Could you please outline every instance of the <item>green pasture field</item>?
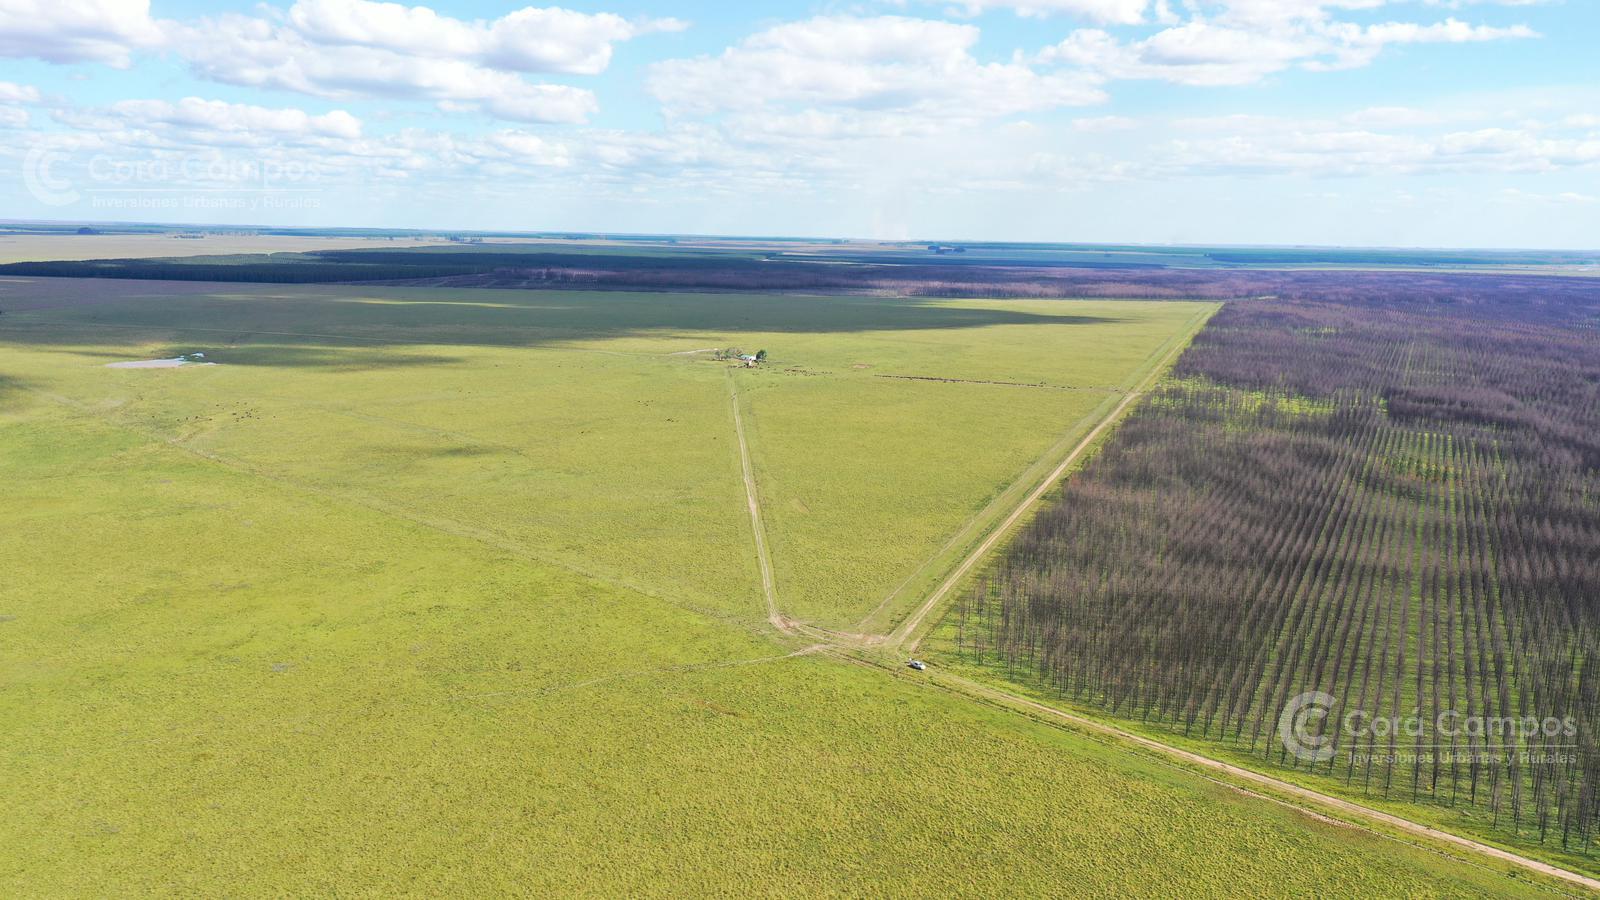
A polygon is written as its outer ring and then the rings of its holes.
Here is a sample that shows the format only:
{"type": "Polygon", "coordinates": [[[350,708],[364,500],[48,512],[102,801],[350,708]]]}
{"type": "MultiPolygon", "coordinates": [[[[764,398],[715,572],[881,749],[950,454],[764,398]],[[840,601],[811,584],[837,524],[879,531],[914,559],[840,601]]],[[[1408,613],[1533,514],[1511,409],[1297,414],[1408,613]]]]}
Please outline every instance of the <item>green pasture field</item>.
{"type": "Polygon", "coordinates": [[[6,815],[0,818],[0,885],[9,895],[580,892],[601,895],[731,891],[768,894],[1088,891],[1113,893],[1162,884],[1192,896],[1323,890],[1415,896],[1490,895],[1534,889],[1483,869],[1311,819],[1083,738],[797,649],[654,598],[563,572],[494,546],[224,466],[48,398],[9,393],[0,438],[13,495],[0,550],[27,578],[6,583],[1,709],[9,738],[0,765],[6,815]]]}
{"type": "Polygon", "coordinates": [[[250,471],[450,530],[512,545],[547,562],[744,619],[765,619],[733,428],[729,375],[744,405],[783,609],[827,628],[854,627],[1063,435],[1080,429],[1139,374],[1149,357],[1214,307],[1183,303],[915,301],[879,298],[200,285],[44,279],[0,293],[0,337],[15,345],[5,372],[126,426],[250,471]],[[203,351],[217,366],[172,370],[107,370],[101,364],[203,351]],[[733,347],[770,353],[761,369],[734,369],[703,350],[733,347]]]}
{"type": "Polygon", "coordinates": [[[727,364],[681,351],[728,344],[770,350],[769,368],[731,372],[746,413],[778,568],[780,600],[822,623],[858,620],[883,584],[918,563],[1208,308],[1185,304],[917,302],[882,299],[253,287],[127,282],[8,281],[0,285],[0,759],[0,894],[40,895],[582,893],[597,895],[1084,892],[1232,896],[1282,892],[1409,896],[1500,896],[1541,890],[1500,870],[1310,818],[1137,754],[840,659],[768,626],[740,475],[727,364]],[[200,352],[219,366],[108,370],[104,363],[200,352]],[[788,513],[789,491],[840,535],[788,513]],[[841,472],[884,484],[852,492],[841,472]],[[967,381],[903,381],[878,374],[930,375],[967,381]]]}

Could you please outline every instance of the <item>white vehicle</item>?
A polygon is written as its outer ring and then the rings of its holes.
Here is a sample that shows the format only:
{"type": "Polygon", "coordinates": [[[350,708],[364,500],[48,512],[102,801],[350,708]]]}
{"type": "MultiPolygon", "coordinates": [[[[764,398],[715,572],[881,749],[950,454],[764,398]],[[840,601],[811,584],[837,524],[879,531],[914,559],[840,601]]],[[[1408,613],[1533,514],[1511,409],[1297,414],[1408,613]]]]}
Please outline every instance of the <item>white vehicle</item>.
{"type": "Polygon", "coordinates": [[[916,659],[912,659],[908,661],[907,665],[911,668],[918,671],[924,671],[927,667],[925,662],[916,659]]]}

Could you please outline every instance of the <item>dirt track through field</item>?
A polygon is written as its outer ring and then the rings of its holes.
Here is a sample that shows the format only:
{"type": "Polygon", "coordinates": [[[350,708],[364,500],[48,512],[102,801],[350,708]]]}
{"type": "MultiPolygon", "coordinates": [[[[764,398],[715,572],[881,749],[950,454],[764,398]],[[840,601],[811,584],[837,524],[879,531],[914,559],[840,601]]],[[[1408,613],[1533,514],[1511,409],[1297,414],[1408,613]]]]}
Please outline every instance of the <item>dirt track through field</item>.
{"type": "MultiPolygon", "coordinates": [[[[1104,734],[1189,764],[1195,765],[1302,800],[1308,801],[1342,814],[1367,819],[1405,832],[1439,841],[1510,863],[1599,892],[1600,880],[1444,831],[1382,811],[1323,793],[1151,739],[1090,718],[1076,715],[1019,695],[952,674],[940,673],[937,680],[953,685],[958,692],[983,697],[1001,704],[1016,707],[1073,725],[1078,728],[1104,734]]],[[[1340,824],[1357,824],[1335,819],[1340,824]]]]}
{"type": "MultiPolygon", "coordinates": [[[[1108,429],[1116,423],[1164,373],[1208,319],[1209,315],[1200,319],[1183,333],[1140,382],[1097,424],[1072,449],[1039,485],[1023,499],[951,573],[919,607],[883,640],[892,647],[904,644],[930,614],[998,544],[1024,516],[1028,514],[1046,494],[1056,486],[1068,469],[1080,459],[1108,429]]],[[[909,644],[908,650],[914,652],[920,641],[920,636],[909,644]]]]}
{"type": "MultiPolygon", "coordinates": [[[[1142,391],[1129,394],[1098,424],[1085,437],[1041,483],[961,562],[920,607],[889,635],[887,642],[892,645],[903,644],[938,605],[989,553],[1032,508],[1051,490],[1055,487],[1065,473],[1114,422],[1138,399],[1144,395],[1142,391]]],[[[908,649],[914,652],[921,638],[911,642],[908,649]]]]}
{"type": "Polygon", "coordinates": [[[772,566],[766,542],[757,487],[745,432],[735,378],[730,368],[727,372],[727,381],[748,508],[751,521],[768,620],[775,628],[788,635],[797,631],[791,621],[779,611],[772,566]]]}
{"type": "MultiPolygon", "coordinates": [[[[953,674],[937,672],[923,683],[1024,715],[1108,736],[1188,765],[1219,773],[1231,780],[1217,782],[1266,801],[1284,803],[1306,815],[1393,839],[1392,835],[1350,819],[1363,820],[1515,865],[1600,894],[1600,880],[1245,768],[1151,739],[1100,721],[1061,710],[1030,698],[953,674]],[[1285,795],[1341,815],[1336,819],[1283,799],[1285,795]],[[1253,792],[1237,782],[1256,785],[1277,794],[1253,792]]],[[[890,649],[904,645],[938,606],[1048,492],[1057,485],[1068,469],[1158,381],[1205,323],[1207,316],[1188,329],[1124,398],[1071,449],[1061,462],[973,549],[912,615],[888,634],[849,634],[824,630],[788,618],[779,607],[761,515],[761,507],[733,371],[727,371],[728,386],[745,489],[769,622],[784,635],[805,635],[827,642],[805,648],[802,652],[824,651],[838,659],[875,668],[885,666],[849,654],[851,650],[890,649]]],[[[913,653],[921,640],[920,635],[906,647],[913,653]]]]}

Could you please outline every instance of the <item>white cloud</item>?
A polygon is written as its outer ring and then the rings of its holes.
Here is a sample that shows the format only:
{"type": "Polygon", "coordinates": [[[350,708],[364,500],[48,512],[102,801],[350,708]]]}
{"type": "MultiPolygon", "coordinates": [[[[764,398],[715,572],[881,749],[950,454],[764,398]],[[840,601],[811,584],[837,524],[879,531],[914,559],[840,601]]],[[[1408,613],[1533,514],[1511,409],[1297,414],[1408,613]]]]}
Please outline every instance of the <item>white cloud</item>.
{"type": "Polygon", "coordinates": [[[906,112],[848,109],[830,110],[805,109],[793,111],[770,112],[761,110],[739,111],[725,121],[724,128],[747,142],[771,144],[874,138],[894,138],[935,134],[943,130],[944,121],[906,112]]]}
{"type": "Polygon", "coordinates": [[[1548,171],[1565,167],[1588,166],[1600,163],[1600,139],[1559,139],[1543,138],[1525,129],[1487,128],[1473,131],[1449,133],[1438,142],[1441,155],[1452,160],[1468,161],[1472,164],[1486,164],[1500,171],[1548,171]]]}
{"type": "Polygon", "coordinates": [[[956,4],[956,8],[974,16],[991,9],[1009,9],[1022,16],[1041,17],[1058,14],[1080,17],[1104,24],[1135,25],[1143,22],[1147,11],[1152,5],[1150,0],[965,0],[956,4]]]}
{"type": "Polygon", "coordinates": [[[914,112],[937,119],[977,119],[1026,111],[1099,102],[1104,99],[1093,78],[1077,73],[1039,73],[1023,62],[982,63],[970,53],[980,34],[975,26],[939,21],[889,16],[868,18],[824,17],[777,26],[755,34],[717,56],[665,61],[651,68],[650,91],[674,113],[705,114],[732,109],[778,111],[785,106],[914,112]]]}
{"type": "Polygon", "coordinates": [[[35,58],[55,63],[100,62],[119,67],[129,66],[134,51],[160,46],[163,38],[160,26],[149,16],[149,0],[7,0],[0,4],[0,56],[35,58]]]}
{"type": "Polygon", "coordinates": [[[1563,2],[1563,0],[1422,0],[1428,5],[1448,8],[1455,10],[1470,6],[1489,5],[1496,5],[1514,7],[1525,7],[1543,5],[1552,3],[1563,2]]]}
{"type": "MultiPolygon", "coordinates": [[[[528,82],[519,73],[479,63],[479,59],[499,61],[510,45],[464,46],[492,29],[476,31],[454,20],[431,20],[414,9],[378,3],[297,4],[290,12],[291,23],[298,11],[313,16],[305,20],[306,31],[258,18],[231,15],[184,28],[174,47],[202,77],[230,84],[286,90],[333,99],[372,98],[433,101],[449,111],[481,111],[498,118],[529,122],[582,122],[599,106],[591,91],[573,86],[528,82]],[[439,26],[442,41],[420,52],[423,42],[409,29],[431,21],[439,26]],[[345,18],[331,17],[329,8],[350,13],[345,18]],[[375,7],[393,7],[362,18],[375,7]]],[[[609,59],[609,43],[598,41],[556,52],[563,36],[551,34],[552,47],[540,57],[529,43],[517,44],[517,66],[592,68],[609,59]]]]}
{"type": "Polygon", "coordinates": [[[1199,6],[1205,11],[1215,10],[1219,19],[1229,24],[1253,28],[1284,27],[1309,21],[1327,21],[1335,10],[1366,10],[1384,6],[1389,0],[1207,0],[1199,6]]]}
{"type": "Polygon", "coordinates": [[[1216,86],[1248,84],[1286,68],[1309,53],[1305,43],[1196,21],[1181,26],[1166,29],[1141,42],[1123,42],[1104,30],[1080,29],[1039,55],[1042,62],[1071,64],[1116,79],[1161,79],[1189,85],[1216,86]]]}
{"type": "Polygon", "coordinates": [[[0,102],[11,103],[37,103],[40,99],[40,94],[36,87],[18,84],[11,82],[0,81],[0,102]]]}
{"type": "Polygon", "coordinates": [[[319,137],[352,139],[361,136],[362,123],[347,111],[337,110],[321,115],[312,115],[295,108],[273,108],[188,97],[175,103],[162,100],[127,100],[114,103],[107,112],[129,125],[147,128],[169,128],[194,133],[248,135],[276,139],[287,137],[319,137]]]}
{"type": "MultiPolygon", "coordinates": [[[[1182,179],[1238,178],[1569,173],[1535,182],[1549,203],[1582,203],[1584,179],[1600,170],[1600,125],[1591,94],[1473,97],[1434,110],[1427,93],[1405,99],[1421,108],[1383,105],[1298,120],[1255,114],[1186,119],[1042,113],[1099,103],[1112,79],[1155,79],[1191,85],[1244,85],[1284,71],[1360,66],[1398,44],[1479,42],[1527,37],[1526,26],[1494,27],[1451,19],[1428,23],[1382,21],[1391,7],[1420,11],[1424,4],[1355,0],[975,0],[966,9],[1056,16],[1103,28],[1045,23],[1062,42],[1032,56],[987,44],[974,21],[832,15],[768,27],[719,52],[650,66],[646,84],[668,115],[659,131],[522,128],[506,122],[583,122],[596,111],[596,97],[575,79],[606,70],[619,43],[681,24],[529,6],[494,19],[459,20],[424,7],[350,0],[280,0],[253,13],[150,26],[148,5],[122,3],[136,14],[92,32],[39,5],[31,44],[0,30],[0,53],[119,63],[146,48],[170,53],[204,78],[346,102],[387,97],[508,120],[490,130],[459,120],[447,131],[386,126],[387,108],[366,117],[199,99],[126,101],[90,110],[54,109],[57,132],[83,156],[292,160],[315,165],[325,185],[426,195],[536,187],[548,195],[652,194],[818,197],[1076,190],[1111,183],[1158,192],[1182,179]],[[1123,32],[1115,26],[1137,21],[1148,27],[1123,32]]],[[[38,89],[0,81],[0,128],[26,129],[38,89]]],[[[1478,179],[1485,199],[1512,179],[1478,179]]],[[[8,138],[0,157],[28,142],[8,138]]]]}
{"type": "Polygon", "coordinates": [[[597,74],[609,67],[615,44],[652,32],[682,29],[683,23],[670,19],[628,19],[612,13],[583,13],[560,8],[523,7],[494,20],[464,20],[442,15],[427,7],[356,0],[299,0],[287,9],[265,6],[259,15],[229,14],[187,22],[152,20],[148,0],[0,0],[0,56],[32,56],[60,63],[94,61],[125,67],[139,50],[168,50],[186,61],[198,76],[229,84],[285,90],[334,99],[365,97],[434,101],[446,109],[484,112],[498,118],[532,122],[582,122],[598,108],[593,93],[576,86],[529,82],[524,73],[597,74]]]}
{"type": "Polygon", "coordinates": [[[1138,126],[1137,120],[1125,117],[1112,115],[1096,117],[1080,118],[1072,120],[1072,126],[1077,132],[1100,133],[1130,130],[1138,126]]]}
{"type": "Polygon", "coordinates": [[[1350,124],[1365,127],[1395,127],[1402,128],[1435,125],[1446,120],[1446,117],[1437,112],[1401,106],[1370,107],[1347,115],[1343,119],[1350,124]]]}
{"type": "Polygon", "coordinates": [[[289,27],[308,43],[321,46],[366,47],[410,56],[470,61],[489,68],[525,72],[552,72],[595,75],[605,70],[611,61],[613,45],[653,31],[680,30],[684,24],[673,19],[632,21],[611,13],[586,14],[561,8],[523,7],[492,21],[465,21],[438,14],[428,7],[352,0],[298,0],[287,13],[289,27]]]}
{"type": "Polygon", "coordinates": [[[480,144],[485,155],[493,156],[525,165],[564,167],[571,164],[570,150],[565,145],[540,136],[520,131],[500,131],[487,136],[480,144]]]}
{"type": "Polygon", "coordinates": [[[1537,33],[1525,25],[1501,27],[1469,24],[1452,18],[1442,22],[1425,25],[1414,23],[1388,22],[1364,27],[1347,23],[1337,23],[1321,28],[1321,36],[1327,41],[1322,53],[1332,57],[1306,60],[1306,68],[1316,70],[1360,67],[1370,64],[1386,46],[1401,44],[1444,43],[1470,43],[1539,37],[1537,33]]]}
{"type": "Polygon", "coordinates": [[[1431,134],[1395,133],[1345,127],[1335,124],[1254,117],[1249,128],[1213,137],[1173,139],[1158,153],[1156,166],[1170,174],[1285,174],[1319,176],[1353,176],[1460,173],[1475,174],[1549,173],[1564,170],[1600,167],[1600,139],[1548,139],[1528,129],[1487,128],[1431,134]]]}
{"type": "Polygon", "coordinates": [[[1542,193],[1529,192],[1514,188],[1504,188],[1496,196],[1501,202],[1519,204],[1560,205],[1588,205],[1600,203],[1600,197],[1576,192],[1542,193]]]}
{"type": "MultiPolygon", "coordinates": [[[[1069,64],[1115,79],[1158,79],[1195,86],[1247,85],[1295,66],[1315,71],[1369,65],[1385,47],[1398,44],[1439,43],[1467,43],[1536,37],[1536,32],[1524,25],[1502,27],[1474,25],[1453,19],[1431,24],[1393,22],[1365,25],[1325,20],[1328,3],[1309,0],[1278,3],[1230,0],[1229,11],[1215,22],[1198,19],[1160,31],[1143,40],[1124,41],[1101,29],[1080,29],[1039,54],[1040,62],[1069,64]]],[[[1345,9],[1365,1],[1346,0],[1345,9]]]]}
{"type": "Polygon", "coordinates": [[[1433,147],[1424,139],[1362,130],[1294,130],[1273,134],[1239,134],[1195,140],[1180,139],[1170,142],[1158,156],[1158,165],[1172,174],[1298,174],[1322,176],[1341,176],[1415,170],[1433,155],[1433,147]]]}

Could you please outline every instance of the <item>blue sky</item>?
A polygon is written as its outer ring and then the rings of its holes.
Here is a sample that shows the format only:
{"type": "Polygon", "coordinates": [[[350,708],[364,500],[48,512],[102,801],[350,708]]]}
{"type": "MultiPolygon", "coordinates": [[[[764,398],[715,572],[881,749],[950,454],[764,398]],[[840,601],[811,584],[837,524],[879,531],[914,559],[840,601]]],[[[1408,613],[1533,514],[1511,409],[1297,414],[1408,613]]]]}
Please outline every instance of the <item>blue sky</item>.
{"type": "Polygon", "coordinates": [[[475,0],[420,6],[351,0],[271,0],[261,3],[113,0],[0,0],[0,218],[839,236],[877,238],[1596,248],[1600,238],[1600,3],[1580,0],[895,0],[844,3],[572,2],[557,8],[475,0]]]}

